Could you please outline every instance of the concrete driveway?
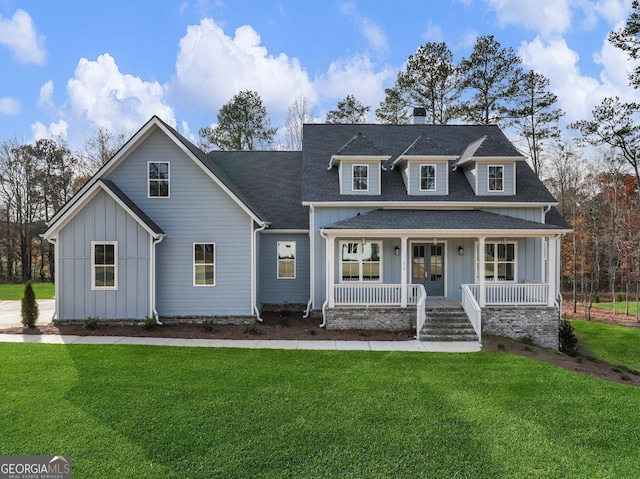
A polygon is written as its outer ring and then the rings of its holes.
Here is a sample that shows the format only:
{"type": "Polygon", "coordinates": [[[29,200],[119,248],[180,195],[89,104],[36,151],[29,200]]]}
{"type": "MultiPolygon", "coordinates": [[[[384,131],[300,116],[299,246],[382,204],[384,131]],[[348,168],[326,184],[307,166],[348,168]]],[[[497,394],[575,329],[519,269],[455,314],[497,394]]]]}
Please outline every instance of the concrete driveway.
{"type": "MultiPolygon", "coordinates": [[[[21,301],[19,300],[14,301],[10,300],[0,300],[0,329],[13,327],[22,326],[21,319],[21,301]]],[[[55,300],[51,299],[46,300],[37,300],[39,308],[39,318],[37,322],[38,325],[43,325],[51,323],[55,308],[55,300]]]]}

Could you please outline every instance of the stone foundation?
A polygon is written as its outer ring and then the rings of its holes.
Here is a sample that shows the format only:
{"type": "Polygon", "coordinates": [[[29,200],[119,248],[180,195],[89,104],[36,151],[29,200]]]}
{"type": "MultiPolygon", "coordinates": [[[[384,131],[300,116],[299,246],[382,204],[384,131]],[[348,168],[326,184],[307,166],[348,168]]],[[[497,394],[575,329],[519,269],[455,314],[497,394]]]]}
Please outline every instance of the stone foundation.
{"type": "MultiPolygon", "coordinates": [[[[255,316],[178,316],[174,317],[160,317],[159,320],[164,324],[201,324],[205,319],[216,325],[236,324],[242,325],[249,324],[253,324],[257,321],[255,316]]],[[[109,324],[116,323],[126,325],[137,325],[143,323],[146,319],[104,319],[100,318],[97,324],[109,324]]],[[[56,319],[52,321],[54,325],[66,325],[82,323],[86,318],[81,319],[63,319],[65,320],[56,319]]]]}
{"type": "Polygon", "coordinates": [[[359,307],[357,308],[327,308],[326,313],[326,329],[331,330],[347,330],[351,329],[370,330],[401,331],[407,331],[416,328],[416,308],[389,308],[359,307]]]}
{"type": "Polygon", "coordinates": [[[482,311],[482,332],[507,337],[514,339],[530,338],[536,345],[557,350],[559,346],[559,328],[560,314],[559,309],[552,307],[484,307],[482,311]]]}

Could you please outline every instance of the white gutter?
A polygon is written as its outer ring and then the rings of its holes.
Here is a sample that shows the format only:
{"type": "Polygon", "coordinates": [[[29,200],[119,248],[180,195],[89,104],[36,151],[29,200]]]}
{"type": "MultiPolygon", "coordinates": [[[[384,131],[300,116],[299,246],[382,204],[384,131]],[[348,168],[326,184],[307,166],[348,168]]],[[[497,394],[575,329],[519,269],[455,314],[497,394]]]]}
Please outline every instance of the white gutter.
{"type": "Polygon", "coordinates": [[[156,308],[156,276],[155,257],[156,259],[155,249],[156,245],[163,241],[164,236],[159,236],[156,238],[152,238],[151,244],[150,255],[150,307],[152,315],[155,319],[156,324],[161,326],[163,324],[160,320],[156,308]]]}
{"type": "MultiPolygon", "coordinates": [[[[326,290],[326,296],[322,306],[322,316],[323,320],[319,327],[326,328],[326,306],[328,305],[330,292],[328,289],[329,282],[327,278],[329,274],[334,273],[329,271],[329,266],[327,263],[327,271],[325,276],[326,290]]],[[[328,237],[321,228],[319,232],[322,238],[327,242],[329,241],[328,237]]],[[[326,257],[325,260],[329,260],[326,257]]]]}
{"type": "Polygon", "coordinates": [[[262,322],[263,320],[260,315],[260,313],[257,304],[257,267],[256,263],[257,253],[256,251],[257,247],[257,234],[262,231],[268,226],[264,223],[253,231],[252,241],[252,245],[251,272],[252,283],[251,288],[251,302],[253,310],[256,316],[257,321],[262,322]]]}
{"type": "Polygon", "coordinates": [[[315,249],[314,247],[315,243],[314,239],[315,235],[315,227],[314,206],[310,204],[309,215],[309,219],[310,261],[310,296],[303,318],[306,319],[310,316],[313,302],[315,285],[315,249]]]}

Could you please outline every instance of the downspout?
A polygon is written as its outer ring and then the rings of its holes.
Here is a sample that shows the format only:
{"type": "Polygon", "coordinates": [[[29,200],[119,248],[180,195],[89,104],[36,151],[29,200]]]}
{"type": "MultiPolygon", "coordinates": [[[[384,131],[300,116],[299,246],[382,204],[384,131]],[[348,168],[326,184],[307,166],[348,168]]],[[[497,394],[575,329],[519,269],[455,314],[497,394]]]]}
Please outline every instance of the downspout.
{"type": "MultiPolygon", "coordinates": [[[[326,308],[329,302],[329,297],[330,293],[328,290],[329,281],[328,280],[329,271],[328,258],[325,258],[325,261],[327,261],[327,271],[325,276],[326,290],[326,296],[322,306],[322,323],[318,326],[322,328],[326,327],[326,308]]],[[[328,236],[324,233],[322,229],[320,229],[319,232],[322,238],[328,243],[328,236]]]]}
{"type": "Polygon", "coordinates": [[[550,210],[552,207],[552,205],[550,204],[543,210],[542,219],[542,223],[545,224],[546,224],[546,215],[550,210]]]}
{"type": "Polygon", "coordinates": [[[257,305],[257,273],[256,260],[257,256],[256,252],[257,248],[257,234],[262,231],[268,226],[264,223],[254,230],[253,238],[252,253],[252,262],[251,266],[252,272],[252,306],[256,316],[257,321],[262,322],[263,320],[260,315],[260,312],[257,305]]]}
{"type": "Polygon", "coordinates": [[[310,250],[310,297],[305,311],[302,319],[307,319],[310,315],[313,301],[315,285],[314,276],[315,278],[315,249],[314,245],[315,243],[314,239],[315,235],[315,227],[314,206],[310,205],[309,215],[310,217],[310,226],[309,230],[310,250]]]}
{"type": "Polygon", "coordinates": [[[156,245],[163,241],[164,236],[160,236],[156,238],[152,238],[150,254],[150,296],[152,317],[154,317],[156,324],[161,326],[163,324],[160,320],[156,308],[156,272],[155,257],[156,259],[155,249],[156,245]]]}
{"type": "Polygon", "coordinates": [[[53,238],[46,238],[49,243],[54,245],[54,262],[55,266],[54,279],[54,311],[51,320],[52,322],[58,319],[58,304],[60,296],[59,293],[59,278],[58,249],[57,240],[53,238]]]}

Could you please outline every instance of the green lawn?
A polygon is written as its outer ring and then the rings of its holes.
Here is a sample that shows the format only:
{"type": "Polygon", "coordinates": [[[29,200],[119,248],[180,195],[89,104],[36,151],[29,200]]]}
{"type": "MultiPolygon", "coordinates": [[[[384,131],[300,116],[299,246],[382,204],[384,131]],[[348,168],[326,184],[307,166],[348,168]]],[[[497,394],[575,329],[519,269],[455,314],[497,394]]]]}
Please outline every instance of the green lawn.
{"type": "MultiPolygon", "coordinates": [[[[22,284],[0,284],[0,300],[21,300],[24,294],[24,290],[25,286],[22,284]]],[[[32,283],[33,289],[37,299],[52,299],[54,296],[54,283],[32,283]]]]}
{"type": "MultiPolygon", "coordinates": [[[[594,307],[602,308],[612,310],[614,309],[614,302],[600,302],[598,303],[593,303],[594,307]]],[[[615,302],[615,310],[620,313],[625,314],[627,306],[625,301],[620,302],[615,302]]],[[[636,304],[635,300],[629,302],[629,315],[636,315],[636,304]]]]}
{"type": "Polygon", "coordinates": [[[637,477],[640,470],[640,430],[637,419],[640,390],[631,386],[610,383],[505,353],[446,354],[256,350],[132,346],[0,344],[0,414],[2,418],[1,454],[72,455],[74,477],[91,478],[227,478],[334,477],[393,478],[608,478],[637,477]]]}
{"type": "Polygon", "coordinates": [[[604,324],[596,322],[577,320],[571,322],[580,341],[581,350],[586,350],[586,352],[615,365],[623,365],[636,370],[640,371],[640,329],[631,328],[604,324]]]}

